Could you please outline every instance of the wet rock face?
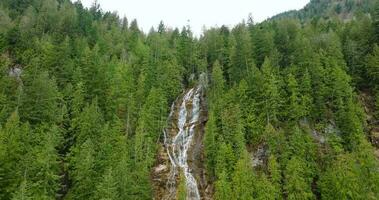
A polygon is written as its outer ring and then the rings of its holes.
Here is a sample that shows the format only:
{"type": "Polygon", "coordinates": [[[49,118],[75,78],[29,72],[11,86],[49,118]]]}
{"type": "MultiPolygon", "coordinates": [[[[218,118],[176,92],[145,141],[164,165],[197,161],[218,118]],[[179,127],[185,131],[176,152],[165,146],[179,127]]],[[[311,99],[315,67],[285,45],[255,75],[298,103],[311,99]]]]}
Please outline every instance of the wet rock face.
{"type": "Polygon", "coordinates": [[[152,170],[152,180],[154,185],[155,199],[177,199],[178,191],[178,186],[181,181],[184,181],[186,186],[187,199],[209,199],[206,189],[208,187],[205,175],[204,148],[203,143],[204,129],[207,118],[206,104],[204,91],[202,87],[198,86],[190,90],[188,90],[172,105],[170,115],[168,121],[168,126],[163,133],[162,143],[159,149],[156,165],[152,170]],[[185,180],[179,180],[182,173],[185,180]]]}

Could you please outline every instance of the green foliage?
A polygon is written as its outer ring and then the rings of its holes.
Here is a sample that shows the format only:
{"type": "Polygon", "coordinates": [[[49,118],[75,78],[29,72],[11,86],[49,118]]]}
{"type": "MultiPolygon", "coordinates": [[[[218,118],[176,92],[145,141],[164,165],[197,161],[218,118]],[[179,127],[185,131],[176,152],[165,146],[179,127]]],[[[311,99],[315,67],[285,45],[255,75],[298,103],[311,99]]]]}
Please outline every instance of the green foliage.
{"type": "Polygon", "coordinates": [[[235,170],[232,177],[232,182],[234,197],[235,199],[244,200],[253,199],[253,185],[254,177],[253,172],[249,158],[247,152],[244,152],[241,159],[236,163],[236,166],[234,170],[235,170]]]}
{"type": "Polygon", "coordinates": [[[311,190],[311,183],[306,172],[306,167],[304,162],[296,157],[292,157],[291,160],[289,160],[287,165],[284,171],[285,177],[284,190],[287,194],[288,195],[287,199],[315,199],[314,195],[311,190]]]}
{"type": "Polygon", "coordinates": [[[95,173],[96,173],[95,169],[94,146],[92,139],[88,139],[79,147],[74,149],[72,160],[70,161],[71,167],[71,171],[70,173],[72,177],[72,182],[73,186],[72,189],[68,195],[69,199],[76,199],[89,198],[94,195],[95,190],[91,189],[96,186],[94,180],[93,182],[94,177],[97,177],[95,173]]]}
{"type": "Polygon", "coordinates": [[[279,91],[278,82],[278,81],[275,74],[274,68],[271,63],[270,59],[266,58],[261,70],[264,78],[264,82],[262,86],[263,88],[263,99],[264,99],[261,106],[262,106],[262,113],[261,113],[265,118],[267,123],[273,123],[277,122],[279,113],[279,108],[281,103],[281,99],[279,91]]]}
{"type": "Polygon", "coordinates": [[[374,48],[372,54],[369,55],[367,59],[367,74],[370,79],[370,82],[372,86],[376,88],[379,87],[378,85],[379,81],[379,47],[376,45],[374,45],[374,48]]]}
{"type": "Polygon", "coordinates": [[[96,196],[96,199],[107,200],[113,200],[118,199],[117,187],[117,183],[114,176],[115,176],[112,171],[112,169],[109,169],[105,174],[102,181],[98,184],[95,196],[96,196]]]}
{"type": "Polygon", "coordinates": [[[230,144],[234,151],[234,155],[235,155],[237,159],[241,154],[245,148],[244,132],[243,127],[241,116],[241,112],[238,105],[229,105],[229,106],[225,108],[221,114],[222,132],[223,137],[223,141],[228,142],[226,143],[230,144]]]}
{"type": "Polygon", "coordinates": [[[319,182],[322,198],[327,199],[378,199],[378,192],[377,173],[373,172],[377,166],[377,162],[370,152],[372,147],[367,147],[361,146],[360,151],[363,152],[340,154],[334,161],[330,167],[322,174],[319,182]]]}
{"type": "Polygon", "coordinates": [[[295,78],[292,74],[289,74],[288,77],[288,91],[289,95],[288,111],[288,118],[296,122],[300,118],[302,110],[301,104],[301,100],[298,83],[297,82],[295,78]]]}
{"type": "MultiPolygon", "coordinates": [[[[157,29],[144,34],[136,20],[121,19],[117,14],[102,11],[98,3],[87,9],[79,2],[64,0],[2,0],[0,7],[0,199],[153,199],[152,169],[157,162],[157,152],[169,107],[183,90],[195,86],[202,72],[211,80],[205,91],[208,118],[200,123],[205,124],[204,153],[205,178],[208,184],[200,187],[214,189],[213,199],[378,199],[378,162],[366,137],[367,126],[363,107],[371,109],[372,105],[361,105],[360,93],[376,93],[376,112],[379,108],[378,82],[379,50],[377,44],[379,40],[379,4],[371,0],[322,1],[313,0],[302,10],[288,12],[256,25],[250,17],[247,24],[243,22],[229,29],[225,26],[210,28],[199,37],[194,36],[189,26],[171,30],[162,21],[157,29]],[[263,162],[253,167],[250,152],[258,148],[265,151],[258,158],[263,162]]],[[[184,178],[182,174],[178,197],[186,199],[184,178]]]]}
{"type": "Polygon", "coordinates": [[[232,198],[232,190],[231,186],[229,182],[225,171],[222,171],[219,176],[217,181],[215,183],[215,191],[214,198],[217,200],[227,200],[232,198]]]}
{"type": "Polygon", "coordinates": [[[231,65],[228,71],[231,83],[237,83],[243,78],[243,74],[247,72],[250,67],[252,63],[251,54],[252,56],[251,49],[251,44],[250,37],[245,24],[238,24],[232,31],[232,35],[230,40],[231,46],[231,65]]]}
{"type": "Polygon", "coordinates": [[[28,121],[32,123],[42,123],[40,122],[52,123],[57,122],[58,118],[59,111],[58,104],[60,99],[60,95],[54,80],[50,79],[47,72],[30,72],[33,73],[38,73],[27,78],[26,84],[24,82],[23,92],[21,98],[20,114],[23,120],[28,121]]]}
{"type": "Polygon", "coordinates": [[[274,199],[280,199],[281,197],[281,181],[282,179],[281,174],[280,167],[274,155],[271,155],[268,160],[268,168],[270,180],[272,184],[273,188],[274,199]]]}
{"type": "Polygon", "coordinates": [[[183,174],[183,172],[181,172],[180,175],[180,180],[178,188],[178,198],[176,199],[181,200],[185,200],[187,199],[187,195],[186,188],[185,178],[183,174]]]}
{"type": "Polygon", "coordinates": [[[205,130],[204,142],[205,150],[206,164],[208,175],[210,178],[214,178],[215,176],[216,159],[217,151],[219,145],[216,139],[217,134],[216,115],[215,117],[212,111],[208,116],[208,121],[205,130]]]}
{"type": "Polygon", "coordinates": [[[211,98],[212,98],[216,101],[217,98],[221,97],[224,91],[225,85],[225,81],[223,76],[223,72],[220,63],[217,61],[215,61],[212,68],[211,85],[211,89],[212,93],[211,94],[211,98]]]}
{"type": "Polygon", "coordinates": [[[141,111],[140,117],[138,121],[138,126],[136,131],[135,142],[135,158],[137,162],[141,162],[146,163],[146,166],[151,166],[154,161],[154,154],[156,150],[155,142],[159,136],[160,131],[163,124],[163,117],[167,115],[167,111],[164,105],[166,105],[166,100],[161,91],[153,88],[150,92],[144,105],[141,111]]]}

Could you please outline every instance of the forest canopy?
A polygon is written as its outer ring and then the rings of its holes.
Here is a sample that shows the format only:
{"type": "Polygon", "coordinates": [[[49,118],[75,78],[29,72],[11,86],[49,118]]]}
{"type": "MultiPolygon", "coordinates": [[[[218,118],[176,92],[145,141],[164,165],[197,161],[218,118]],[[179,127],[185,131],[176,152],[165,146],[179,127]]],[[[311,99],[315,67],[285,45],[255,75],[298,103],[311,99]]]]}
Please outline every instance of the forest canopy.
{"type": "MultiPolygon", "coordinates": [[[[162,139],[162,131],[167,125],[166,120],[172,104],[182,92],[198,83],[200,74],[206,74],[209,81],[206,91],[207,111],[208,115],[203,143],[207,182],[211,194],[210,198],[219,200],[242,199],[379,199],[379,2],[351,0],[312,0],[303,10],[285,13],[258,24],[250,18],[233,27],[224,26],[207,29],[196,38],[189,27],[169,28],[162,22],[147,33],[140,30],[137,21],[119,17],[116,13],[105,11],[97,4],[87,9],[78,1],[74,3],[68,0],[1,0],[0,5],[0,199],[121,199],[153,199],[155,194],[151,174],[162,139]],[[252,164],[252,157],[263,150],[259,164],[252,164]]],[[[185,187],[180,183],[178,199],[185,199],[185,187]]]]}

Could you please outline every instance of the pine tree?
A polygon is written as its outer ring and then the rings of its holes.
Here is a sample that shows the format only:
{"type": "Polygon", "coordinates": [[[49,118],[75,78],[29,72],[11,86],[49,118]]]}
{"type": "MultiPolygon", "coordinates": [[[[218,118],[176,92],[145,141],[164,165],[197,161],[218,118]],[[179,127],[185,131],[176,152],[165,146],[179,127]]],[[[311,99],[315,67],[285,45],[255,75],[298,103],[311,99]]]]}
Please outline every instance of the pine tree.
{"type": "Polygon", "coordinates": [[[281,179],[282,179],[281,175],[281,171],[279,167],[280,167],[274,155],[271,155],[268,160],[268,169],[269,173],[270,181],[273,187],[273,194],[275,195],[274,199],[281,199],[281,179]]]}
{"type": "Polygon", "coordinates": [[[277,197],[279,196],[280,198],[280,191],[275,190],[275,188],[271,182],[268,179],[265,174],[260,174],[259,176],[255,176],[254,179],[253,195],[253,199],[282,199],[277,197]]]}
{"type": "Polygon", "coordinates": [[[241,157],[236,164],[233,175],[232,179],[233,193],[235,194],[234,198],[240,200],[246,200],[253,199],[253,184],[254,178],[253,169],[252,169],[250,160],[246,151],[244,151],[241,157]]]}
{"type": "Polygon", "coordinates": [[[378,88],[379,86],[379,49],[378,45],[374,45],[373,51],[372,54],[369,55],[367,59],[367,75],[370,79],[370,82],[372,86],[378,88]]]}
{"type": "Polygon", "coordinates": [[[16,191],[13,195],[11,199],[14,200],[31,200],[33,199],[31,194],[30,193],[30,184],[28,184],[27,180],[23,180],[20,185],[18,191],[16,191]]]}
{"type": "Polygon", "coordinates": [[[273,65],[272,67],[270,59],[266,58],[265,62],[264,62],[261,70],[264,77],[263,90],[263,98],[261,103],[262,108],[262,112],[261,114],[265,116],[267,124],[268,123],[273,123],[277,122],[278,118],[281,101],[279,92],[278,81],[274,73],[273,65]]]}
{"type": "Polygon", "coordinates": [[[100,182],[97,186],[95,195],[96,199],[103,200],[114,200],[118,199],[117,184],[116,180],[112,171],[112,169],[108,169],[105,173],[103,177],[103,181],[100,182]]]}
{"type": "Polygon", "coordinates": [[[223,173],[227,173],[225,174],[228,178],[230,176],[233,171],[234,166],[237,160],[235,155],[234,155],[232,147],[224,142],[221,142],[219,145],[218,151],[216,157],[216,163],[215,170],[217,178],[220,178],[222,172],[223,173]]]}
{"type": "Polygon", "coordinates": [[[77,127],[77,131],[75,134],[75,140],[77,145],[79,146],[84,143],[87,139],[91,139],[92,141],[93,142],[98,141],[101,132],[101,128],[103,124],[103,119],[102,114],[99,109],[96,98],[91,104],[92,105],[87,105],[83,110],[78,117],[73,119],[73,127],[77,127]]]}
{"type": "Polygon", "coordinates": [[[232,105],[232,104],[224,108],[224,109],[221,115],[222,129],[222,134],[224,141],[231,145],[234,151],[234,155],[238,158],[241,154],[243,151],[245,147],[244,131],[243,129],[244,127],[239,106],[237,105],[232,105]]]}
{"type": "Polygon", "coordinates": [[[138,120],[138,126],[136,131],[135,140],[135,156],[136,162],[142,162],[146,163],[146,166],[151,166],[154,161],[154,155],[156,148],[155,141],[157,141],[163,126],[163,116],[165,116],[167,111],[165,105],[166,107],[166,99],[162,94],[161,90],[153,88],[150,92],[144,105],[141,111],[140,117],[138,120]]]}
{"type": "Polygon", "coordinates": [[[379,4],[377,1],[374,8],[373,20],[374,32],[374,40],[378,45],[379,43],[379,4]]]}
{"type": "Polygon", "coordinates": [[[209,176],[212,180],[215,176],[215,173],[217,149],[218,145],[216,138],[217,134],[216,120],[216,116],[214,116],[213,112],[210,112],[208,117],[208,121],[206,125],[205,132],[204,140],[206,163],[207,171],[209,174],[209,176]]]}
{"type": "Polygon", "coordinates": [[[161,70],[160,70],[162,74],[160,76],[157,80],[158,84],[159,82],[160,84],[159,88],[163,91],[164,91],[166,98],[170,102],[174,101],[176,97],[180,92],[182,88],[182,78],[183,70],[181,66],[174,60],[170,62],[163,62],[163,66],[161,70]]]}
{"type": "Polygon", "coordinates": [[[214,199],[217,200],[228,200],[232,199],[232,189],[229,181],[228,180],[227,175],[225,171],[222,171],[219,176],[218,179],[215,184],[215,190],[214,199]]]}
{"type": "Polygon", "coordinates": [[[31,191],[35,196],[40,197],[54,197],[57,192],[60,185],[59,181],[60,179],[59,172],[60,174],[60,168],[59,164],[60,158],[57,151],[58,147],[61,143],[61,136],[57,126],[47,127],[41,126],[35,130],[34,134],[38,139],[39,145],[34,146],[28,157],[33,160],[27,167],[27,172],[28,176],[30,176],[29,180],[32,184],[31,185],[31,191]]]}
{"type": "Polygon", "coordinates": [[[312,84],[310,75],[308,69],[306,69],[302,77],[301,82],[300,88],[301,100],[301,116],[306,118],[310,116],[310,114],[313,102],[312,91],[312,84]]]}
{"type": "Polygon", "coordinates": [[[318,185],[319,185],[322,198],[329,199],[378,199],[378,183],[377,174],[372,171],[377,167],[377,163],[370,152],[371,147],[367,148],[369,145],[365,147],[361,146],[360,151],[364,152],[357,152],[358,154],[352,153],[354,154],[348,153],[339,155],[321,176],[318,185]]]}
{"type": "Polygon", "coordinates": [[[272,32],[269,30],[262,29],[258,27],[256,29],[254,26],[254,28],[250,30],[253,43],[253,55],[255,59],[256,64],[258,67],[262,65],[266,57],[268,57],[271,55],[274,48],[274,40],[272,32]]]}
{"type": "Polygon", "coordinates": [[[38,73],[35,75],[30,74],[30,77],[27,78],[27,81],[24,86],[23,91],[21,98],[20,115],[23,120],[28,121],[33,124],[38,123],[44,122],[49,123],[53,123],[57,121],[59,112],[58,103],[60,99],[60,95],[54,80],[50,79],[47,72],[39,72],[35,71],[29,73],[38,73]]]}
{"type": "Polygon", "coordinates": [[[228,72],[230,79],[231,83],[238,83],[240,79],[241,80],[243,76],[248,70],[252,64],[251,53],[251,39],[244,23],[238,25],[232,30],[231,43],[232,44],[231,51],[231,56],[230,61],[231,59],[231,64],[228,72]]]}
{"type": "Polygon", "coordinates": [[[19,183],[22,179],[20,173],[23,168],[21,164],[28,149],[30,147],[29,142],[29,132],[28,127],[22,127],[21,122],[20,124],[18,113],[14,112],[9,118],[5,124],[0,130],[0,193],[0,197],[5,199],[10,198],[10,194],[16,189],[19,183]]]}
{"type": "Polygon", "coordinates": [[[224,91],[225,85],[225,81],[223,76],[223,72],[220,63],[217,61],[216,60],[212,67],[211,86],[211,100],[212,98],[215,102],[217,98],[221,97],[224,91]]]}
{"type": "Polygon", "coordinates": [[[68,195],[68,199],[87,199],[94,195],[95,182],[97,175],[95,168],[95,148],[93,143],[91,139],[87,139],[81,146],[76,148],[72,149],[70,160],[70,172],[72,179],[72,187],[68,195]]]}
{"type": "Polygon", "coordinates": [[[284,172],[285,179],[284,186],[284,190],[287,195],[287,198],[292,200],[299,199],[313,199],[315,198],[313,192],[312,194],[310,178],[305,174],[304,173],[305,167],[306,169],[305,163],[304,161],[296,157],[292,157],[288,162],[284,172]]]}
{"type": "Polygon", "coordinates": [[[354,104],[351,99],[346,101],[346,105],[344,105],[338,110],[336,114],[336,118],[337,124],[341,131],[342,135],[343,143],[346,150],[353,150],[357,148],[359,143],[361,142],[359,138],[363,135],[363,129],[362,122],[357,113],[357,105],[354,104]]]}
{"type": "Polygon", "coordinates": [[[288,113],[289,119],[295,122],[297,122],[299,119],[301,115],[302,110],[301,103],[299,88],[298,84],[295,78],[292,74],[289,74],[288,77],[288,91],[289,95],[288,109],[288,113]]]}

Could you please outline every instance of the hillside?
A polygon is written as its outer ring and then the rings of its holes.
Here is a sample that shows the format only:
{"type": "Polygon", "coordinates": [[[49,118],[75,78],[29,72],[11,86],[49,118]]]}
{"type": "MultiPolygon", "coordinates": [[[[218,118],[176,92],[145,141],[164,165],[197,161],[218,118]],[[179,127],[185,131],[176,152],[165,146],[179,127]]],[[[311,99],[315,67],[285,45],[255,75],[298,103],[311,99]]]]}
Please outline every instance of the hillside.
{"type": "Polygon", "coordinates": [[[292,18],[296,18],[302,21],[306,21],[308,20],[321,18],[325,19],[338,18],[344,20],[351,20],[356,14],[363,13],[373,13],[376,2],[375,0],[311,0],[303,9],[296,11],[290,11],[282,13],[273,17],[272,19],[292,18]]]}
{"type": "Polygon", "coordinates": [[[207,29],[199,38],[194,37],[190,26],[170,29],[162,21],[157,28],[145,33],[141,31],[136,20],[130,21],[114,13],[102,10],[98,3],[87,9],[81,3],[68,0],[1,0],[0,5],[0,199],[128,200],[133,199],[243,200],[258,199],[379,199],[379,133],[379,6],[368,0],[330,1],[313,0],[303,10],[284,13],[262,23],[242,22],[230,28],[224,26],[207,29]]]}

